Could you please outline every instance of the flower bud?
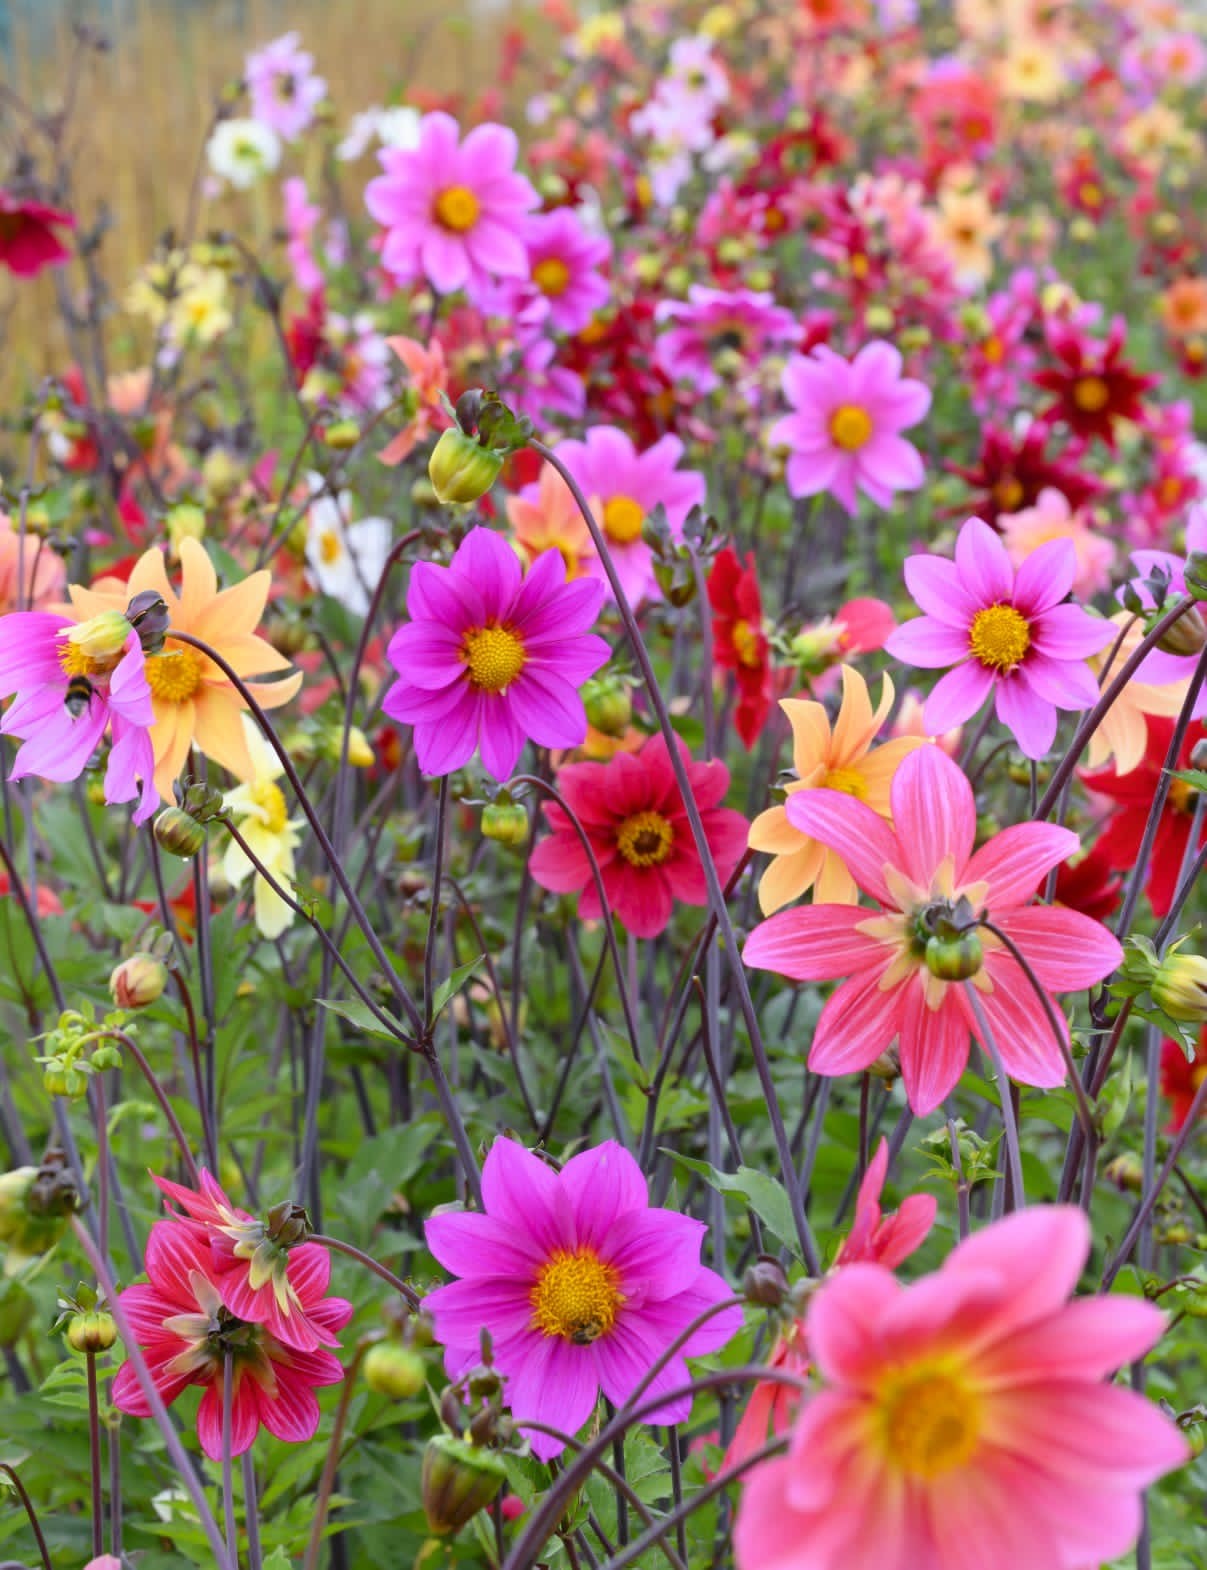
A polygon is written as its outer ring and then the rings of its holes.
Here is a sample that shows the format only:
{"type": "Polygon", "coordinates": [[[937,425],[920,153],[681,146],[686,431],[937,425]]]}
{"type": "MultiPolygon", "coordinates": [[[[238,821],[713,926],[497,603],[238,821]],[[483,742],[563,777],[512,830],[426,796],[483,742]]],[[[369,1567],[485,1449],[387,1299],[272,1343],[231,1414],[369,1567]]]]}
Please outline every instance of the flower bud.
{"type": "Polygon", "coordinates": [[[1207,957],[1172,951],[1162,959],[1153,977],[1150,988],[1153,1000],[1170,1018],[1187,1023],[1207,1021],[1207,957]]]}
{"type": "Polygon", "coordinates": [[[438,1435],[429,1441],[424,1457],[422,1471],[422,1502],[429,1529],[438,1536],[455,1533],[482,1509],[489,1505],[507,1479],[506,1466],[500,1454],[479,1448],[449,1435],[438,1435]]]}
{"type": "Polygon", "coordinates": [[[338,451],[346,451],[355,447],[360,438],[360,428],[355,420],[345,419],[329,425],[323,432],[323,442],[329,447],[338,451]]]}
{"type": "Polygon", "coordinates": [[[1199,654],[1207,644],[1207,623],[1196,606],[1192,606],[1173,623],[1157,641],[1157,648],[1166,653],[1183,656],[1193,656],[1199,654]]]}
{"type": "Polygon", "coordinates": [[[457,428],[450,428],[442,434],[431,454],[428,470],[430,480],[438,501],[445,504],[470,504],[484,496],[496,482],[503,465],[503,458],[457,428]]]}
{"type": "Polygon", "coordinates": [[[155,654],[162,650],[165,637],[170,625],[170,615],[166,602],[156,590],[144,590],[135,595],[127,605],[126,616],[133,628],[137,631],[144,653],[155,654]]]}
{"type": "Polygon", "coordinates": [[[285,1200],[275,1205],[268,1211],[266,1230],[268,1238],[280,1247],[286,1249],[306,1243],[314,1232],[313,1224],[306,1209],[294,1201],[285,1200]]]}
{"type": "Polygon", "coordinates": [[[984,955],[981,939],[975,931],[968,930],[960,933],[932,935],[927,941],[925,952],[926,967],[933,976],[946,981],[962,981],[976,975],[982,967],[984,955]]]}
{"type": "Polygon", "coordinates": [[[424,1388],[426,1381],[426,1367],[423,1357],[413,1348],[391,1341],[383,1341],[375,1344],[366,1353],[362,1366],[365,1382],[371,1390],[395,1400],[405,1400],[415,1396],[424,1388]]]}
{"type": "Polygon", "coordinates": [[[188,860],[197,854],[206,843],[206,832],[203,826],[187,813],[178,807],[169,807],[159,814],[154,823],[154,833],[156,841],[162,849],[175,856],[188,860]]]}
{"type": "Polygon", "coordinates": [[[596,730],[609,737],[623,737],[632,719],[632,697],[628,685],[614,676],[605,675],[588,681],[583,690],[582,696],[588,721],[596,730]]]}
{"type": "Polygon", "coordinates": [[[1139,1157],[1133,1152],[1123,1152],[1108,1163],[1104,1170],[1104,1177],[1122,1192],[1140,1192],[1143,1187],[1143,1165],[1139,1157]]]}
{"type": "Polygon", "coordinates": [[[138,952],[121,963],[112,971],[109,981],[110,994],[116,1006],[125,1009],[145,1007],[160,999],[168,981],[168,971],[163,961],[148,953],[138,952]]]}
{"type": "MultiPolygon", "coordinates": [[[[346,760],[349,766],[357,768],[370,768],[376,763],[376,756],[363,730],[353,725],[348,732],[346,760]]],[[[333,725],[321,731],[319,740],[324,757],[339,764],[343,750],[343,725],[333,725]]]]}
{"type": "Polygon", "coordinates": [[[117,1326],[112,1314],[96,1309],[74,1314],[69,1321],[65,1333],[68,1345],[74,1351],[94,1354],[110,1350],[117,1340],[117,1326]]]}
{"type": "Polygon", "coordinates": [[[192,539],[198,542],[204,540],[206,532],[206,518],[203,508],[191,503],[181,503],[172,507],[168,512],[165,519],[166,530],[174,557],[179,554],[181,544],[186,539],[192,539]]]}
{"type": "Polygon", "coordinates": [[[120,612],[107,610],[68,629],[64,636],[78,653],[101,663],[116,662],[124,652],[132,628],[128,619],[120,612]]]}
{"type": "Polygon", "coordinates": [[[18,1255],[32,1256],[45,1252],[57,1243],[67,1228],[70,1214],[76,1207],[76,1193],[69,1173],[56,1158],[48,1156],[41,1167],[25,1166],[0,1175],[0,1243],[5,1243],[18,1255]]]}
{"type": "Polygon", "coordinates": [[[508,797],[487,804],[482,811],[481,826],[484,836],[509,847],[520,847],[526,844],[530,831],[529,815],[524,806],[508,797]]]}
{"type": "Polygon", "coordinates": [[[226,449],[216,446],[207,455],[201,466],[202,481],[207,495],[216,502],[227,499],[237,490],[242,478],[242,470],[238,463],[226,449]]]}
{"type": "Polygon", "coordinates": [[[1201,600],[1207,600],[1207,552],[1195,550],[1190,552],[1184,568],[1184,579],[1188,592],[1201,600]]]}
{"type": "Polygon", "coordinates": [[[743,1295],[749,1303],[766,1308],[778,1308],[784,1301],[788,1291],[787,1278],[779,1261],[771,1256],[762,1255],[745,1272],[742,1285],[743,1295]]]}

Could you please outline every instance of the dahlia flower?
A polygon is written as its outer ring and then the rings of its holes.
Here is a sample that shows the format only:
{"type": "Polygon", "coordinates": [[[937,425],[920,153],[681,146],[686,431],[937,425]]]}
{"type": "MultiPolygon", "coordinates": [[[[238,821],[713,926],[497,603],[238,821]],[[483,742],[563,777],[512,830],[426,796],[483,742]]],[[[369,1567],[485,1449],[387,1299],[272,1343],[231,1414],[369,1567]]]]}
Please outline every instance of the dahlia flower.
{"type": "Polygon", "coordinates": [[[556,550],[562,557],[568,582],[584,576],[594,555],[594,547],[588,527],[570,489],[552,464],[543,463],[537,483],[524,486],[518,493],[506,497],[506,512],[516,543],[528,561],[533,562],[545,550],[556,550]]]}
{"type": "Polygon", "coordinates": [[[807,356],[793,355],[783,373],[783,390],[794,411],[775,423],[767,436],[772,445],[789,449],[786,474],[789,491],[795,498],[829,491],[852,516],[857,508],[857,490],[862,490],[878,506],[888,506],[895,492],[918,489],[925,477],[921,456],[899,433],[924,418],[931,404],[931,392],[922,382],[902,377],[902,355],[890,344],[878,340],[865,345],[850,362],[823,344],[807,356]]]}
{"type": "Polygon", "coordinates": [[[403,336],[386,338],[385,343],[401,362],[407,374],[416,402],[415,409],[408,422],[378,454],[378,460],[389,467],[400,463],[444,420],[437,421],[443,412],[443,396],[447,393],[448,375],[443,348],[438,339],[433,339],[427,348],[416,340],[403,336]]]}
{"type": "MultiPolygon", "coordinates": [[[[282,761],[246,714],[243,719],[248,753],[253,763],[253,773],[222,799],[248,849],[274,880],[288,891],[295,873],[294,852],[301,842],[302,818],[290,819],[285,796],[277,782],[283,773],[282,761]]],[[[266,938],[273,941],[286,931],[294,919],[294,910],[268,880],[255,867],[241,845],[232,836],[223,857],[223,873],[233,887],[253,878],[253,907],[257,930],[266,938]]]]}
{"type": "Polygon", "coordinates": [[[313,56],[302,48],[299,34],[292,30],[246,57],[244,75],[254,118],[286,142],[295,141],[313,122],[316,109],[326,95],[326,81],[315,73],[313,56]]]}
{"type": "Polygon", "coordinates": [[[1011,731],[1024,754],[1038,760],[1051,749],[1056,733],[1058,708],[1077,711],[1092,707],[1099,693],[1086,661],[1114,639],[1111,624],[1066,601],[1078,568],[1075,550],[1069,540],[1055,540],[1034,550],[1015,572],[1003,542],[984,521],[972,517],[960,528],[953,561],[933,555],[914,555],[904,561],[905,580],[912,596],[926,614],[899,627],[886,642],[886,651],[910,665],[931,668],[954,666],[936,685],[926,703],[926,723],[931,733],[941,733],[969,719],[992,693],[998,719],[1011,731]]]}
{"type": "Polygon", "coordinates": [[[212,174],[238,190],[248,190],[279,166],[282,154],[280,139],[270,126],[250,118],[233,118],[220,121],[212,133],[206,146],[206,156],[212,174]]]}
{"type": "Polygon", "coordinates": [[[528,254],[524,239],[526,215],[539,206],[539,197],[526,178],[514,172],[519,145],[512,130],[492,122],[474,127],[462,141],[457,122],[443,111],[424,115],[417,148],[385,148],[379,155],[385,173],[368,183],[364,197],[371,216],[386,229],[381,255],[382,266],[402,285],[424,278],[441,294],[483,286],[490,276],[524,278],[529,274],[528,254]]]}
{"type": "Polygon", "coordinates": [[[734,711],[734,728],[748,751],[752,748],[761,733],[771,706],[772,676],[770,644],[763,626],[762,605],[754,554],[748,551],[744,568],[731,546],[719,551],[708,578],[707,588],[712,617],[713,657],[717,667],[734,672],[739,699],[734,711]]]}
{"type": "Polygon", "coordinates": [[[1097,436],[1113,451],[1116,445],[1116,423],[1122,420],[1137,422],[1143,417],[1142,395],[1155,386],[1160,378],[1136,373],[1122,357],[1127,328],[1126,320],[1120,316],[1113,319],[1106,340],[1097,342],[1071,320],[1050,318],[1046,327],[1047,346],[1058,363],[1053,368],[1033,374],[1033,383],[1052,394],[1053,402],[1042,412],[1047,426],[1059,419],[1086,442],[1097,436]]]}
{"type": "Polygon", "coordinates": [[[1086,599],[1108,588],[1117,552],[1114,540],[1096,530],[1092,520],[1080,511],[1074,512],[1063,492],[1045,487],[1032,507],[1000,515],[997,521],[1013,565],[1017,568],[1040,546],[1053,540],[1066,539],[1073,545],[1077,564],[1071,591],[1079,598],[1086,599]]]}
{"type": "MultiPolygon", "coordinates": [[[[652,736],[637,754],[620,753],[608,762],[571,764],[558,771],[556,786],[580,822],[594,852],[610,910],[635,937],[656,937],[670,922],[675,899],[691,905],[707,905],[707,889],[700,860],[664,737],[652,736]]],[[[565,812],[553,802],[542,806],[552,834],[535,847],[529,865],[535,882],[554,893],[578,893],[578,915],[585,920],[600,919],[602,908],[591,865],[578,833],[565,812]]],[[[742,814],[720,806],[728,789],[729,771],[721,761],[693,762],[682,739],[675,738],[722,882],[726,882],[743,856],[748,826],[742,814]]]]}
{"type": "Polygon", "coordinates": [[[401,677],[384,696],[383,709],[394,720],[413,725],[418,766],[428,775],[444,775],[465,764],[480,746],[483,767],[499,781],[510,776],[526,740],[554,749],[579,745],[588,727],[577,687],[605,663],[610,653],[605,641],[589,632],[603,599],[599,584],[586,578],[567,584],[561,555],[555,551],[542,552],[524,577],[514,551],[490,529],[476,528],[461,543],[447,569],[421,561],[412,571],[406,603],[411,620],[393,635],[386,654],[401,677]]]}
{"type": "MultiPolygon", "coordinates": [[[[794,805],[796,825],[840,856],[860,889],[878,902],[879,911],[849,905],[819,904],[779,912],[753,930],[743,952],[746,964],[803,981],[849,978],[826,1000],[808,1053],[810,1070],[828,1076],[865,1070],[899,1037],[902,1076],[910,1106],[918,1116],[934,1110],[954,1088],[967,1063],[971,1034],[985,1042],[964,983],[973,986],[1007,1074],[1023,1084],[1052,1088],[1065,1082],[1064,1060],[1030,981],[997,936],[980,928],[966,930],[969,911],[984,914],[1018,946],[1045,992],[1076,991],[1103,980],[1123,959],[1119,943],[1103,926],[1072,910],[1029,904],[1043,877],[1079,848],[1076,833],[1044,822],[1010,826],[973,852],[976,823],[975,795],[962,771],[937,747],[923,746],[902,760],[889,789],[893,829],[868,804],[824,788],[799,794],[794,805]]],[[[1053,1008],[1058,1027],[1068,1036],[1063,1014],[1053,1008]]]]}
{"type": "Polygon", "coordinates": [[[24,198],[7,189],[0,189],[0,265],[19,278],[34,277],[45,268],[60,265],[70,259],[71,252],[56,230],[76,226],[72,213],[24,198]]]}
{"type": "Polygon", "coordinates": [[[329,596],[354,615],[365,616],[388,557],[393,537],[393,526],[387,518],[374,516],[351,521],[352,493],[346,490],[335,496],[325,492],[323,476],[312,472],[307,478],[314,499],[307,508],[305,553],[309,578],[322,594],[329,596]]]}
{"type": "MultiPolygon", "coordinates": [[[[494,1366],[504,1379],[506,1398],[522,1430],[526,1418],[575,1434],[594,1411],[600,1391],[615,1405],[622,1406],[653,1364],[702,1311],[732,1295],[722,1277],[699,1263],[704,1224],[673,1212],[649,1207],[646,1180],[634,1159],[613,1141],[574,1156],[559,1172],[509,1138],[499,1138],[492,1147],[482,1170],[483,1213],[437,1213],[424,1224],[428,1247],[445,1269],[460,1278],[424,1297],[452,1378],[480,1362],[480,1331],[491,1332],[494,1366]]],[[[689,1338],[651,1382],[647,1394],[654,1399],[688,1383],[686,1359],[719,1351],[743,1325],[740,1307],[719,1311],[689,1338]]],[[[680,1396],[644,1421],[675,1424],[689,1417],[691,1396],[680,1396]]],[[[528,1436],[536,1456],[549,1460],[564,1448],[553,1436],[532,1430],[528,1436]]]]}
{"type": "MultiPolygon", "coordinates": [[[[691,509],[705,501],[705,481],[700,474],[677,469],[684,447],[677,437],[666,435],[645,451],[638,452],[628,434],[614,426],[596,426],[589,430],[583,441],[570,440],[559,443],[557,453],[585,495],[599,500],[598,520],[625,595],[632,604],[661,597],[652,568],[652,552],[641,536],[646,517],[659,505],[664,509],[671,534],[677,538],[691,509]]],[[[592,575],[604,581],[603,564],[593,558],[589,569],[592,575]]]]}
{"type": "Polygon", "coordinates": [[[939,1272],[903,1287],[882,1264],[860,1263],[839,1270],[810,1300],[806,1320],[809,1350],[822,1385],[802,1406],[787,1455],[766,1462],[749,1476],[734,1529],[738,1570],[844,1570],[857,1562],[888,1570],[936,1570],[967,1562],[971,1548],[979,1570],[1083,1570],[1126,1553],[1141,1531],[1141,1490],[1188,1459],[1188,1446],[1172,1422],[1143,1395],[1108,1382],[1113,1372],[1145,1354],[1160,1338],[1166,1318],[1154,1305],[1130,1296],[1069,1300],[1090,1251],[1090,1227],[1083,1213],[1072,1206],[1029,1209],[992,1224],[957,1246],[939,1272]]]}
{"type": "Polygon", "coordinates": [[[656,319],[673,325],[657,339],[657,362],[672,379],[690,380],[696,393],[709,393],[722,383],[716,361],[720,354],[737,355],[744,370],[752,368],[774,347],[798,343],[801,332],[792,312],[776,305],[771,293],[746,290],[720,290],[692,284],[686,301],[664,301],[657,306],[656,319]]]}
{"type": "Polygon", "coordinates": [[[9,515],[0,510],[0,614],[20,610],[36,610],[61,599],[65,580],[65,568],[62,558],[36,535],[28,531],[23,536],[14,526],[9,515]]]}
{"type": "Polygon", "coordinates": [[[572,208],[562,207],[529,217],[522,231],[528,254],[531,287],[537,291],[545,305],[549,323],[561,332],[577,333],[587,326],[598,309],[606,305],[612,290],[600,270],[612,255],[609,239],[589,232],[572,208]]]}
{"type": "Polygon", "coordinates": [[[1177,1133],[1184,1127],[1196,1095],[1207,1077],[1207,1027],[1201,1032],[1193,1057],[1189,1060],[1180,1042],[1169,1040],[1162,1041],[1159,1072],[1161,1093],[1170,1102],[1170,1116],[1165,1128],[1169,1133],[1177,1133]]]}
{"type": "MultiPolygon", "coordinates": [[[[197,1430],[203,1452],[212,1460],[222,1459],[225,1362],[229,1354],[233,1371],[230,1454],[236,1456],[250,1448],[262,1426],[279,1439],[297,1443],[314,1437],[321,1413],[313,1389],[342,1382],[343,1370],[337,1358],[323,1350],[302,1350],[282,1343],[266,1324],[246,1322],[228,1309],[214,1275],[212,1259],[204,1234],[180,1222],[160,1221],[152,1227],[144,1262],[149,1284],[129,1287],[118,1297],[160,1396],[168,1406],[190,1385],[205,1387],[197,1415],[197,1430]]],[[[322,1295],[325,1285],[307,1277],[301,1296],[310,1323],[320,1328],[327,1343],[338,1345],[334,1335],[351,1318],[352,1304],[322,1295]]],[[[119,1369],[112,1387],[112,1401],[121,1411],[144,1418],[151,1412],[130,1361],[119,1369]]]]}

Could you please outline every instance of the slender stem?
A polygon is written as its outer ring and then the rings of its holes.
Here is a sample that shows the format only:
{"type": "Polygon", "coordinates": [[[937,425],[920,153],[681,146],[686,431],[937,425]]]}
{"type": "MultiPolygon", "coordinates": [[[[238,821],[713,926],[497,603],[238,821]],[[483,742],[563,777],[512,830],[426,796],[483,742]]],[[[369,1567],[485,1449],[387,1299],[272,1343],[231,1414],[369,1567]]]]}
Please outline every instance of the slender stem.
{"type": "Polygon", "coordinates": [[[438,789],[433,870],[430,888],[429,915],[424,951],[423,976],[423,1008],[425,1032],[430,1037],[433,1023],[435,955],[441,887],[443,878],[446,842],[449,794],[449,781],[446,775],[441,777],[438,789]]]}
{"type": "Polygon", "coordinates": [[[418,1310],[422,1300],[415,1290],[372,1257],[350,1243],[324,1234],[315,1233],[310,1236],[309,1241],[345,1255],[355,1260],[390,1285],[405,1299],[412,1310],[418,1310]]]}
{"type": "Polygon", "coordinates": [[[103,1034],[118,1043],[123,1051],[133,1059],[149,1086],[164,1114],[180,1152],[185,1167],[194,1186],[199,1184],[199,1172],[186,1136],[164,1088],[136,1042],[123,1031],[113,1030],[103,1034]]]}
{"type": "MultiPolygon", "coordinates": [[[[201,1041],[190,989],[186,979],[178,969],[173,968],[170,972],[176,983],[185,1013],[190,1054],[195,1081],[198,1111],[202,1127],[202,1141],[205,1151],[206,1160],[212,1172],[218,1172],[218,1154],[215,1134],[209,1113],[205,1087],[201,1041]]],[[[168,1110],[166,1101],[161,1100],[161,1104],[168,1110]]],[[[145,1068],[143,1073],[150,1074],[150,1070],[145,1068]]]]}
{"type": "Polygon", "coordinates": [[[948,1118],[947,1123],[952,1163],[957,1179],[956,1197],[957,1201],[958,1233],[961,1242],[970,1235],[970,1218],[969,1187],[963,1170],[957,1129],[953,1120],[948,1118]]]}
{"type": "Polygon", "coordinates": [[[1020,1209],[1026,1204],[1022,1173],[1018,1127],[1011,1095],[1011,1085],[992,1031],[976,990],[972,983],[967,981],[963,984],[978,1026],[978,1032],[995,1069],[1011,1182],[1011,1209],[1020,1209]]]}
{"type": "Polygon", "coordinates": [[[8,1476],[25,1510],[41,1557],[44,1570],[53,1570],[52,1563],[47,1544],[35,1508],[22,1480],[12,1465],[0,1461],[0,1471],[8,1476]]]}
{"type": "Polygon", "coordinates": [[[98,1558],[104,1551],[104,1514],[102,1480],[102,1447],[96,1360],[95,1352],[88,1350],[85,1354],[89,1419],[91,1506],[92,1517],[91,1526],[92,1556],[98,1558]]]}
{"type": "Polygon", "coordinates": [[[259,1511],[254,1460],[251,1450],[244,1451],[241,1461],[244,1495],[245,1520],[248,1543],[248,1560],[249,1570],[262,1570],[263,1562],[259,1528],[259,1511]]]}
{"type": "Polygon", "coordinates": [[[225,1534],[228,1553],[233,1564],[238,1566],[238,1544],[233,1479],[232,1455],[233,1401],[234,1377],[233,1354],[229,1349],[224,1353],[222,1404],[222,1482],[225,1534]]]}
{"type": "Polygon", "coordinates": [[[313,1522],[303,1561],[303,1570],[316,1570],[340,1459],[342,1439],[361,1361],[372,1342],[366,1337],[357,1344],[352,1361],[346,1369],[331,1434],[314,1504],[313,1522]]]}

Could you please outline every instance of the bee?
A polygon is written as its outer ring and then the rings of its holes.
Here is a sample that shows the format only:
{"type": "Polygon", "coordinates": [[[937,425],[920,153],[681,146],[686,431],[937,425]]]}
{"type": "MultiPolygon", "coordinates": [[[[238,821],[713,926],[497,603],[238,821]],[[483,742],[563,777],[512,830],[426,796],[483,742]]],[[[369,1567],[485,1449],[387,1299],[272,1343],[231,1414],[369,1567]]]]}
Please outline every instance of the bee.
{"type": "Polygon", "coordinates": [[[589,1320],[578,1323],[574,1327],[570,1339],[573,1345],[586,1346],[591,1344],[598,1339],[604,1333],[604,1326],[597,1320],[589,1320]]]}
{"type": "Polygon", "coordinates": [[[88,677],[82,675],[72,676],[68,684],[65,699],[65,706],[73,717],[77,717],[87,709],[95,689],[88,677]]]}

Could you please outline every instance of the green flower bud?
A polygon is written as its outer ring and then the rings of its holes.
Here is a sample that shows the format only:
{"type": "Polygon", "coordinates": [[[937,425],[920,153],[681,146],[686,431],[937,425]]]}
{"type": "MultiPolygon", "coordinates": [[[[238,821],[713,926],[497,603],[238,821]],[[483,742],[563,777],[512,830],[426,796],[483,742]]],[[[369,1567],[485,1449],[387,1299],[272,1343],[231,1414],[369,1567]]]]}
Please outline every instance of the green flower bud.
{"type": "Polygon", "coordinates": [[[206,843],[206,831],[195,819],[178,807],[169,807],[159,814],[154,823],[155,839],[162,849],[177,857],[188,860],[197,854],[206,843]]]}
{"type": "Polygon", "coordinates": [[[422,1502],[429,1529],[438,1537],[455,1533],[493,1500],[507,1479],[506,1465],[500,1455],[447,1435],[439,1435],[428,1442],[422,1466],[422,1502]]]}
{"type": "Polygon", "coordinates": [[[1199,654],[1207,644],[1207,624],[1197,607],[1193,606],[1179,617],[1165,632],[1157,642],[1157,647],[1164,652],[1181,656],[1193,656],[1199,654]]]}
{"type": "Polygon", "coordinates": [[[0,1175],[0,1242],[8,1245],[15,1255],[33,1256],[48,1251],[66,1231],[76,1198],[69,1174],[49,1160],[41,1167],[26,1166],[0,1175]]]}
{"type": "Polygon", "coordinates": [[[520,847],[526,844],[530,831],[529,814],[522,804],[507,798],[497,800],[486,805],[482,813],[481,825],[483,834],[488,838],[510,847],[520,847]]]}
{"type": "Polygon", "coordinates": [[[443,504],[470,504],[484,496],[496,482],[503,465],[503,459],[499,454],[483,446],[458,428],[450,428],[442,434],[430,457],[428,472],[436,497],[443,504]]]}
{"type": "Polygon", "coordinates": [[[614,676],[605,676],[589,680],[583,690],[582,695],[588,721],[597,730],[606,736],[621,737],[629,727],[632,715],[632,698],[629,686],[614,676]]]}
{"type": "Polygon", "coordinates": [[[195,504],[187,503],[180,503],[170,509],[165,518],[166,531],[174,553],[178,553],[183,540],[192,539],[199,542],[204,539],[206,531],[206,517],[203,509],[195,504]]]}
{"type": "Polygon", "coordinates": [[[366,1354],[362,1366],[365,1381],[370,1390],[395,1400],[404,1400],[414,1397],[424,1388],[426,1381],[426,1366],[423,1357],[413,1348],[391,1341],[382,1341],[371,1347],[366,1354]]]}
{"type": "Polygon", "coordinates": [[[117,1326],[112,1315],[103,1311],[91,1310],[73,1314],[66,1327],[66,1340],[71,1349],[78,1352],[95,1354],[109,1350],[117,1341],[117,1326]]]}
{"type": "Polygon", "coordinates": [[[931,974],[944,981],[962,981],[976,975],[982,967],[984,956],[981,939],[974,930],[950,935],[935,934],[926,941],[925,962],[931,974]]]}
{"type": "Polygon", "coordinates": [[[1187,1023],[1207,1021],[1207,957],[1172,951],[1162,959],[1153,977],[1150,988],[1153,1000],[1170,1018],[1187,1023]]]}
{"type": "Polygon", "coordinates": [[[161,997],[167,984],[168,970],[163,961],[148,953],[138,952],[126,959],[112,971],[109,981],[110,994],[116,1006],[123,1009],[138,1009],[153,1003],[161,997]]]}
{"type": "Polygon", "coordinates": [[[345,451],[355,447],[360,438],[360,430],[356,421],[347,419],[335,422],[326,428],[323,433],[323,440],[326,445],[334,450],[345,451]]]}
{"type": "Polygon", "coordinates": [[[1111,1160],[1104,1169],[1104,1177],[1121,1191],[1141,1192],[1143,1186],[1143,1165],[1140,1157],[1133,1152],[1124,1152],[1111,1160]]]}
{"type": "Polygon", "coordinates": [[[80,656],[103,665],[118,661],[124,652],[132,628],[128,619],[120,612],[108,610],[70,628],[66,634],[66,640],[80,656]]]}

